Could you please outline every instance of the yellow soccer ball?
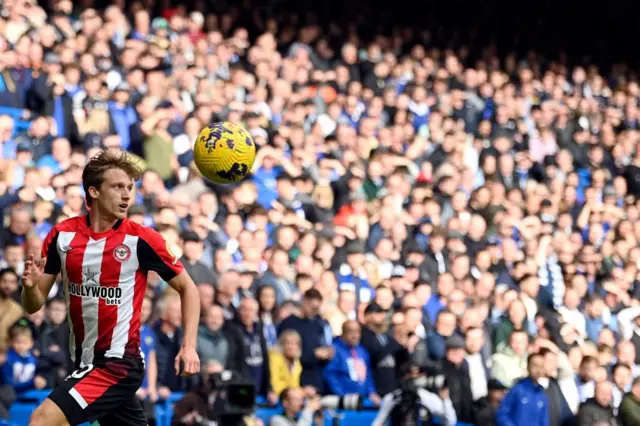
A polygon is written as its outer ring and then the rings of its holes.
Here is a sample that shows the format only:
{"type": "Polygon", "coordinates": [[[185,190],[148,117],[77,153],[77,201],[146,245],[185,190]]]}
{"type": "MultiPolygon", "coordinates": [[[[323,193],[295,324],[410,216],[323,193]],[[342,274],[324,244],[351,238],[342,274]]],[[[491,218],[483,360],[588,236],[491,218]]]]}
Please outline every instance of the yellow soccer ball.
{"type": "Polygon", "coordinates": [[[201,130],[193,148],[195,164],[205,177],[217,183],[226,184],[237,182],[248,176],[253,166],[256,155],[256,149],[254,141],[248,131],[238,124],[229,122],[213,123],[201,130]]]}

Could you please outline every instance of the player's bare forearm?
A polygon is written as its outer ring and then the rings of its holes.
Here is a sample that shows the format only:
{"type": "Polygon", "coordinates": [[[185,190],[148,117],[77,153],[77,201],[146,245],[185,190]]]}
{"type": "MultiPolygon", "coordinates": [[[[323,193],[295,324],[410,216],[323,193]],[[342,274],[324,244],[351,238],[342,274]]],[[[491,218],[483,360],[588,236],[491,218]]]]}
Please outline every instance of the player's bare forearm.
{"type": "Polygon", "coordinates": [[[191,348],[196,348],[197,331],[200,317],[200,304],[199,293],[195,284],[186,271],[183,270],[179,275],[170,280],[168,284],[179,293],[181,300],[182,313],[184,333],[183,346],[191,348]]]}
{"type": "Polygon", "coordinates": [[[28,314],[32,314],[40,310],[44,304],[45,300],[38,286],[32,287],[24,287],[21,294],[22,302],[24,309],[28,314]]]}
{"type": "Polygon", "coordinates": [[[32,314],[40,310],[45,303],[47,297],[56,278],[56,275],[44,274],[34,279],[33,285],[29,286],[23,284],[23,289],[21,294],[22,302],[24,309],[28,314],[32,314]]]}

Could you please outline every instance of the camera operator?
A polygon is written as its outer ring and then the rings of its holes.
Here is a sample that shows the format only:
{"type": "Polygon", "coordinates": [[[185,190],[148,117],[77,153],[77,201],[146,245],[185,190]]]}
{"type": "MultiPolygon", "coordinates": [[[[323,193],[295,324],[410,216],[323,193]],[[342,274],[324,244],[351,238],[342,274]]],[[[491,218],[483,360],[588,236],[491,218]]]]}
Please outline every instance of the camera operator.
{"type": "MultiPolygon", "coordinates": [[[[386,395],[382,400],[378,414],[371,426],[382,426],[388,423],[392,426],[404,426],[429,425],[435,424],[434,417],[439,419],[438,424],[444,426],[454,426],[458,420],[446,386],[428,386],[431,390],[420,388],[416,385],[417,379],[423,379],[419,366],[409,363],[402,367],[401,372],[403,379],[400,389],[386,395]]],[[[427,377],[427,381],[433,378],[427,377]]]]}
{"type": "Polygon", "coordinates": [[[280,394],[280,399],[284,412],[271,418],[268,426],[313,426],[314,413],[321,409],[320,397],[314,397],[310,399],[304,405],[304,391],[300,388],[287,388],[280,394]]]}
{"type": "Polygon", "coordinates": [[[222,425],[226,426],[247,425],[254,425],[254,411],[255,389],[252,384],[247,385],[252,389],[246,389],[246,384],[242,374],[230,371],[222,371],[222,367],[218,364],[209,367],[203,374],[202,383],[195,389],[189,392],[175,405],[171,426],[215,426],[222,425]],[[242,387],[246,390],[242,394],[247,396],[240,401],[232,400],[231,391],[231,386],[242,387]],[[251,400],[246,402],[247,397],[251,400]]]}

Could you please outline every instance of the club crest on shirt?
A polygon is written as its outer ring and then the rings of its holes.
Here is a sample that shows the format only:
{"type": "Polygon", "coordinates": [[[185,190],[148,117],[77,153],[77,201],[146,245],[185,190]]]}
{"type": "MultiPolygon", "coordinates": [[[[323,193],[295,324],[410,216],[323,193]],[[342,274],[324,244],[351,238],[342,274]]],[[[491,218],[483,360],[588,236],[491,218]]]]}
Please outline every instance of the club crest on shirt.
{"type": "Polygon", "coordinates": [[[113,256],[115,260],[122,263],[127,261],[131,256],[131,249],[127,246],[123,244],[121,244],[116,247],[115,248],[113,252],[113,256]]]}

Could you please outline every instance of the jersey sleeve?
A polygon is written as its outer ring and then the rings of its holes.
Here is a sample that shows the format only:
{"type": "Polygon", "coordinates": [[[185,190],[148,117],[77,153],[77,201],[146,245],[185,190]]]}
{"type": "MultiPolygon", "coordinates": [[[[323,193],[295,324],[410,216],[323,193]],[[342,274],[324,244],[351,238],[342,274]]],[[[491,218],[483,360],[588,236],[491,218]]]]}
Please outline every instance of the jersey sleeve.
{"type": "Polygon", "coordinates": [[[149,228],[145,228],[139,237],[137,251],[138,258],[140,266],[143,270],[157,272],[162,279],[167,282],[183,271],[184,267],[175,254],[172,253],[167,243],[159,233],[149,228]]]}
{"type": "Polygon", "coordinates": [[[42,258],[46,258],[46,262],[44,272],[48,274],[55,275],[61,272],[61,259],[57,247],[58,231],[55,226],[48,234],[45,239],[42,246],[41,255],[42,258]]]}

